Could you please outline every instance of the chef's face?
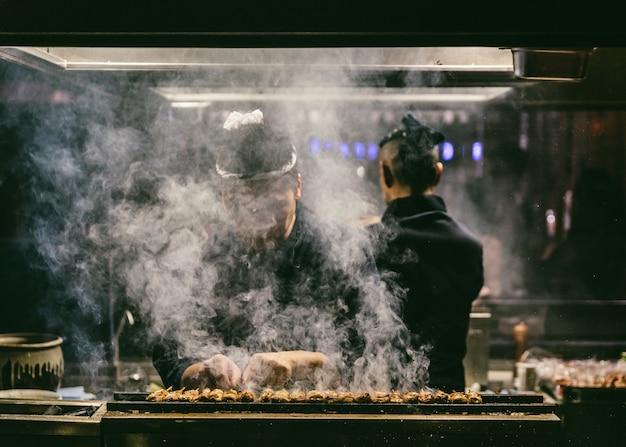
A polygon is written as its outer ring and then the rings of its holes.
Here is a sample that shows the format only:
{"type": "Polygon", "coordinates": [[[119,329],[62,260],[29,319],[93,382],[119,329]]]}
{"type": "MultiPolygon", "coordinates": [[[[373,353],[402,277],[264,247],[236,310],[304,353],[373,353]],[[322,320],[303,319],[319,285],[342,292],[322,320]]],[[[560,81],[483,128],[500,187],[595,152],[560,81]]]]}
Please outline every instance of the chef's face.
{"type": "Polygon", "coordinates": [[[268,180],[242,181],[224,184],[222,191],[222,199],[225,207],[234,224],[237,235],[246,243],[257,249],[269,248],[288,237],[295,221],[296,202],[301,198],[301,175],[285,175],[277,179],[268,180]]]}

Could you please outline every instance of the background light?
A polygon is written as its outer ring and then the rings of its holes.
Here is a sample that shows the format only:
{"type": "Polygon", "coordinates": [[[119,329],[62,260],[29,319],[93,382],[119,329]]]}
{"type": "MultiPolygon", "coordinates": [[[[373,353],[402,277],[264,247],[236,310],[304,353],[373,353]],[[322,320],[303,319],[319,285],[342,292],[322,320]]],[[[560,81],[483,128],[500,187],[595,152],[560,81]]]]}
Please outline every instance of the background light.
{"type": "Polygon", "coordinates": [[[476,161],[478,161],[482,159],[483,155],[483,147],[481,142],[474,142],[472,146],[472,159],[476,161]]]}
{"type": "Polygon", "coordinates": [[[452,143],[447,141],[443,143],[441,148],[442,152],[442,158],[444,161],[448,161],[452,159],[454,155],[454,147],[452,143]]]}
{"type": "Polygon", "coordinates": [[[340,142],[339,145],[339,152],[346,157],[346,158],[350,156],[350,146],[348,143],[344,142],[340,142]]]}
{"type": "Polygon", "coordinates": [[[356,158],[359,159],[364,159],[366,156],[366,147],[364,143],[362,142],[354,142],[353,145],[354,153],[356,158]]]}
{"type": "Polygon", "coordinates": [[[378,153],[379,149],[378,144],[374,143],[375,142],[370,142],[368,146],[367,154],[369,160],[376,160],[378,157],[378,153]]]}
{"type": "Polygon", "coordinates": [[[320,139],[316,137],[312,137],[310,140],[310,154],[314,156],[318,154],[320,152],[321,148],[321,144],[320,139]]]}

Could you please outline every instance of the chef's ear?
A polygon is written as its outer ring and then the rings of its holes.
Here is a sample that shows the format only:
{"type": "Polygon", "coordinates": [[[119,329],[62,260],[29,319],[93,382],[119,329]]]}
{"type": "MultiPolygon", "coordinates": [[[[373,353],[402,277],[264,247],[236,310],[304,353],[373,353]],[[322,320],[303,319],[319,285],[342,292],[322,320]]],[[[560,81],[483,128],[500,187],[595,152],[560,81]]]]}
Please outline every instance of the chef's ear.
{"type": "Polygon", "coordinates": [[[382,164],[382,169],[383,179],[387,188],[391,188],[393,186],[394,182],[394,177],[388,165],[384,164],[382,164]]]}
{"type": "Polygon", "coordinates": [[[434,185],[432,186],[437,186],[439,183],[441,179],[443,171],[443,163],[439,162],[437,162],[435,166],[435,174],[434,185]]]}

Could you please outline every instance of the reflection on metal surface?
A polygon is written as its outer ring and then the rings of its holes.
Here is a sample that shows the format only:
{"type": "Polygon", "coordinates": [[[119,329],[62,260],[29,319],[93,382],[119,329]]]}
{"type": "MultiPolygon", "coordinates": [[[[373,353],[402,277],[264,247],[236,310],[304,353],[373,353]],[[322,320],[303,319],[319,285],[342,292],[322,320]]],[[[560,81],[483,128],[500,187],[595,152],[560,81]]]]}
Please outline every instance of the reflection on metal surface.
{"type": "Polygon", "coordinates": [[[194,89],[171,87],[160,87],[152,90],[174,104],[182,103],[187,104],[194,103],[208,104],[219,101],[343,101],[357,102],[362,101],[420,102],[483,102],[504,96],[512,89],[508,87],[445,88],[423,88],[397,89],[339,88],[321,89],[309,89],[303,90],[286,88],[268,89],[261,91],[254,91],[242,89],[231,89],[227,91],[218,91],[199,88],[194,89]]]}
{"type": "Polygon", "coordinates": [[[155,48],[31,47],[12,47],[11,52],[18,58],[20,53],[23,58],[30,56],[40,59],[68,70],[172,70],[197,69],[228,66],[318,66],[406,69],[418,70],[513,71],[513,65],[510,50],[493,47],[424,47],[402,48],[210,48],[155,48]]]}

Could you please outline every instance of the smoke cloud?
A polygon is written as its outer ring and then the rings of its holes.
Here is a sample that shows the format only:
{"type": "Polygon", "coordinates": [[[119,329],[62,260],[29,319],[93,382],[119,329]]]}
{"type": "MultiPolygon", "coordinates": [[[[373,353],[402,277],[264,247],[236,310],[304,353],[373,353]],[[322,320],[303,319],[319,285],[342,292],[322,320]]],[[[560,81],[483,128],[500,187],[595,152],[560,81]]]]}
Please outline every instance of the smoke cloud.
{"type": "MultiPolygon", "coordinates": [[[[42,262],[39,267],[49,272],[53,285],[42,307],[50,328],[66,337],[69,356],[94,371],[110,359],[111,341],[124,311],[130,308],[145,326],[146,338],[132,343],[149,354],[149,341],[174,327],[181,330],[169,334],[183,344],[185,352],[207,357],[220,352],[232,358],[243,368],[254,352],[298,349],[323,351],[337,364],[351,369],[349,386],[355,389],[407,388],[425,381],[426,353],[407,351],[408,333],[395,312],[400,297],[389,293],[381,282],[364,273],[362,266],[369,239],[357,220],[381,212],[380,198],[374,182],[355,175],[355,165],[334,150],[316,157],[308,155],[308,138],[312,132],[321,132],[326,139],[336,141],[350,137],[340,116],[325,116],[330,107],[317,103],[314,109],[326,118],[314,120],[316,129],[303,128],[303,123],[310,123],[312,110],[305,103],[265,104],[220,104],[183,116],[159,98],[138,96],[139,86],[112,96],[85,90],[72,102],[43,107],[33,112],[24,162],[30,171],[29,187],[32,200],[28,213],[30,236],[42,262]],[[295,305],[279,306],[268,285],[237,295],[224,303],[212,291],[220,279],[215,266],[205,260],[205,251],[219,229],[228,224],[212,169],[211,132],[219,127],[230,110],[246,111],[258,107],[289,131],[299,152],[304,185],[302,203],[321,216],[330,229],[346,225],[347,231],[324,232],[329,257],[362,292],[363,306],[349,326],[334,328],[333,315],[341,299],[326,308],[308,309],[306,296],[298,297],[295,305]],[[244,348],[206,334],[207,320],[218,314],[237,324],[236,317],[243,310],[256,325],[244,348]],[[364,354],[352,365],[345,365],[348,331],[355,328],[363,338],[364,354]]],[[[337,79],[339,85],[348,81],[337,79]]]]}

